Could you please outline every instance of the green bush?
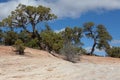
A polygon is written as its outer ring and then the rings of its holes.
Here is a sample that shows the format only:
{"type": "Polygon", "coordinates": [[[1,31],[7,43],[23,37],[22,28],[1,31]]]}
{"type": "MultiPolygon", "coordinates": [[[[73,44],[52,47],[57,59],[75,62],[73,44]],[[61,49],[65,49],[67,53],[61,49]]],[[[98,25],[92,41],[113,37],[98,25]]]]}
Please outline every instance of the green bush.
{"type": "Polygon", "coordinates": [[[114,47],[110,48],[108,51],[107,49],[107,54],[111,57],[120,58],[120,47],[114,47]]]}
{"type": "Polygon", "coordinates": [[[9,31],[5,33],[4,37],[4,41],[5,45],[14,45],[15,42],[18,38],[18,36],[16,32],[12,31],[9,31]]]}
{"type": "Polygon", "coordinates": [[[34,48],[39,48],[39,42],[38,44],[39,40],[37,38],[30,40],[26,45],[27,47],[34,48]]]}
{"type": "Polygon", "coordinates": [[[25,44],[30,41],[32,37],[32,33],[29,33],[25,31],[21,31],[18,35],[18,38],[24,42],[25,44]]]}
{"type": "Polygon", "coordinates": [[[52,51],[59,52],[59,51],[63,46],[63,39],[61,35],[52,31],[44,31],[40,34],[42,39],[41,42],[45,45],[45,49],[46,47],[49,52],[52,51]]]}
{"type": "Polygon", "coordinates": [[[25,47],[23,42],[19,39],[17,40],[16,41],[14,47],[16,48],[16,52],[20,55],[24,55],[24,53],[25,47]]]}
{"type": "Polygon", "coordinates": [[[0,30],[0,44],[3,44],[3,33],[1,29],[0,30]]]}

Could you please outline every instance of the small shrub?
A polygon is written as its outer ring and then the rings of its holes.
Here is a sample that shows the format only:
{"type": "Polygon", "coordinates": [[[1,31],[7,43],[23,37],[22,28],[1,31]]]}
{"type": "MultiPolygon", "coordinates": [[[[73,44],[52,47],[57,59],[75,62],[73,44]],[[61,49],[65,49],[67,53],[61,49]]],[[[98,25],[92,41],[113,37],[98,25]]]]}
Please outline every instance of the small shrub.
{"type": "Polygon", "coordinates": [[[15,46],[14,47],[16,48],[16,52],[20,55],[24,55],[24,49],[25,51],[24,43],[19,39],[15,42],[15,46]]]}
{"type": "Polygon", "coordinates": [[[70,44],[66,44],[68,45],[64,45],[64,46],[60,51],[60,53],[64,55],[66,57],[66,61],[67,60],[74,63],[80,60],[79,54],[79,50],[77,49],[78,48],[70,44]]]}
{"type": "Polygon", "coordinates": [[[110,57],[120,58],[120,47],[114,47],[110,48],[107,52],[110,57]]]}
{"type": "Polygon", "coordinates": [[[81,47],[82,48],[78,48],[79,52],[79,55],[87,55],[87,51],[81,47]]]}
{"type": "Polygon", "coordinates": [[[0,45],[3,44],[3,32],[0,28],[0,45]]]}
{"type": "Polygon", "coordinates": [[[46,48],[48,48],[44,50],[46,50],[50,52],[50,51],[54,51],[58,53],[59,51],[63,46],[63,39],[61,35],[52,31],[43,31],[40,35],[42,39],[41,41],[43,45],[44,43],[45,47],[46,48]]]}
{"type": "Polygon", "coordinates": [[[39,40],[37,38],[30,40],[26,45],[27,47],[34,48],[39,48],[39,42],[38,44],[39,40]]]}
{"type": "Polygon", "coordinates": [[[25,44],[31,40],[32,38],[32,33],[29,33],[23,30],[24,31],[21,31],[18,35],[18,39],[22,40],[25,44]]]}
{"type": "Polygon", "coordinates": [[[5,45],[14,45],[15,42],[18,38],[18,36],[16,32],[12,31],[9,31],[5,33],[4,37],[4,41],[5,45]]]}

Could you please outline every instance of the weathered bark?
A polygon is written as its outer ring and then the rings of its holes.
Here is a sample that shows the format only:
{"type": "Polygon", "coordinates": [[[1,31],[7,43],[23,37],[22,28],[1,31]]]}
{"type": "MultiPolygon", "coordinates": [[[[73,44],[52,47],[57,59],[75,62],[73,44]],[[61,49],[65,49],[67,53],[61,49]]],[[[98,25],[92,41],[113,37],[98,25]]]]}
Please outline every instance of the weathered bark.
{"type": "Polygon", "coordinates": [[[91,50],[90,55],[93,55],[93,53],[97,44],[95,41],[94,43],[91,50]]]}
{"type": "Polygon", "coordinates": [[[35,38],[36,36],[35,24],[33,22],[32,24],[32,28],[33,32],[32,33],[32,37],[35,38]]]}

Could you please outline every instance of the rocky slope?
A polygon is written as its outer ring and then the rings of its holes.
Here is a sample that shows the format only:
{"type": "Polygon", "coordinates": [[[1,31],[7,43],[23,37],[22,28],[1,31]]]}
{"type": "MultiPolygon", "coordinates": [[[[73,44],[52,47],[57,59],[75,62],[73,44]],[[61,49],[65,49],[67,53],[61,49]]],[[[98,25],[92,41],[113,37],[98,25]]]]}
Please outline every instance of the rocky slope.
{"type": "Polygon", "coordinates": [[[17,55],[12,51],[15,49],[9,46],[8,47],[4,46],[0,46],[0,80],[120,80],[120,59],[99,57],[91,56],[83,56],[81,57],[81,61],[78,63],[73,64],[73,63],[66,61],[63,60],[59,58],[57,58],[44,51],[42,51],[34,49],[27,48],[25,51],[26,53],[27,54],[23,56],[17,55]]]}

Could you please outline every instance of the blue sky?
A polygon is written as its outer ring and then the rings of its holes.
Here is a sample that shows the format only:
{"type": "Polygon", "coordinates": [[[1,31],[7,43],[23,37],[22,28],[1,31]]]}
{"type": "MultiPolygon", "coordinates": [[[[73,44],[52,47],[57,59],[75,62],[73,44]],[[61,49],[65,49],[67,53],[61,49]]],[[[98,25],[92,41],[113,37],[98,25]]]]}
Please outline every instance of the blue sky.
{"type": "MultiPolygon", "coordinates": [[[[100,13],[92,12],[88,12],[84,14],[77,18],[73,19],[69,18],[65,18],[60,20],[56,20],[55,23],[50,23],[50,24],[54,30],[59,30],[65,28],[67,26],[73,27],[75,26],[82,27],[83,23],[91,21],[95,23],[97,26],[97,24],[101,24],[105,25],[105,26],[110,34],[112,35],[113,39],[110,43],[112,47],[113,46],[120,46],[120,10],[115,10],[111,11],[106,11],[102,13],[98,14],[100,13]]],[[[83,46],[87,49],[89,49],[92,44],[93,43],[91,39],[84,39],[81,41],[83,41],[85,45],[83,46]]],[[[97,49],[96,53],[102,55],[104,55],[104,51],[98,51],[97,49]]]]}
{"type": "MultiPolygon", "coordinates": [[[[36,6],[39,5],[43,5],[51,8],[53,13],[55,13],[58,17],[58,19],[51,22],[49,22],[49,24],[52,28],[53,30],[58,31],[62,29],[63,29],[68,26],[73,27],[75,26],[82,27],[83,23],[91,21],[95,23],[96,25],[101,24],[105,25],[110,34],[112,35],[113,39],[110,44],[113,46],[120,46],[120,12],[120,1],[118,0],[91,0],[93,1],[87,0],[76,0],[76,3],[75,0],[41,0],[0,0],[0,20],[1,20],[9,15],[10,12],[15,9],[15,8],[19,3],[23,3],[23,4],[36,6]]],[[[81,40],[85,43],[84,47],[88,49],[92,44],[92,40],[85,39],[81,40]]],[[[97,52],[99,52],[98,50],[97,52]]],[[[103,53],[102,51],[101,53],[103,53]]]]}
{"type": "MultiPolygon", "coordinates": [[[[105,25],[105,26],[110,34],[112,35],[114,41],[115,40],[120,40],[120,30],[119,32],[120,28],[120,10],[114,10],[112,11],[106,11],[102,13],[99,14],[95,12],[88,12],[82,15],[78,18],[73,19],[71,18],[66,18],[58,20],[57,19],[54,23],[50,23],[50,24],[54,30],[62,29],[67,26],[75,27],[74,26],[82,27],[83,23],[91,21],[95,23],[96,25],[101,24],[105,25]]],[[[119,44],[111,44],[113,45],[120,46],[120,42],[119,44]]]]}

